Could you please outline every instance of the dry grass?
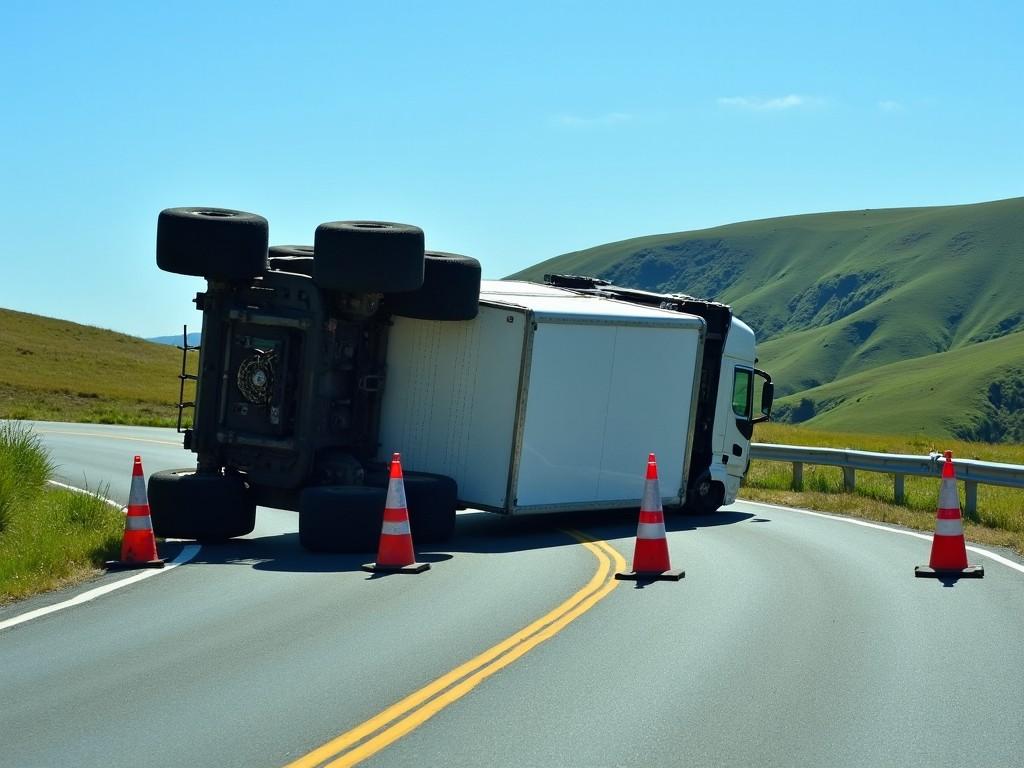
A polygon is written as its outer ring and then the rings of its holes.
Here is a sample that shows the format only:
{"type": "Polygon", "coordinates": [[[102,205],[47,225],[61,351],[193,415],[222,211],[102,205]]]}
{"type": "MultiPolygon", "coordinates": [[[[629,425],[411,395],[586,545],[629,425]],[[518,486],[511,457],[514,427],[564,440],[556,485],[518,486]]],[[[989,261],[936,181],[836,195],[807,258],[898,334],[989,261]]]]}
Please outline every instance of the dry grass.
{"type": "Polygon", "coordinates": [[[0,309],[0,336],[5,341],[0,346],[0,418],[74,421],[96,423],[171,426],[176,424],[181,353],[174,347],[88,326],[7,310],[0,309]]]}
{"type": "MultiPolygon", "coordinates": [[[[794,488],[791,463],[754,461],[741,491],[741,498],[806,508],[896,524],[924,531],[932,531],[940,481],[936,478],[907,477],[905,481],[905,501],[897,505],[893,499],[893,479],[892,475],[857,471],[856,492],[844,493],[842,469],[804,465],[802,490],[794,488]]],[[[933,450],[952,450],[955,457],[1024,464],[1024,445],[971,443],[953,440],[905,439],[887,436],[827,433],[786,425],[762,425],[754,438],[759,442],[830,447],[916,455],[924,455],[933,450]]],[[[970,541],[997,546],[1007,546],[1024,555],[1024,493],[1018,490],[993,486],[978,485],[978,512],[965,520],[965,532],[970,541]]],[[[961,484],[961,506],[964,491],[961,484]]]]}

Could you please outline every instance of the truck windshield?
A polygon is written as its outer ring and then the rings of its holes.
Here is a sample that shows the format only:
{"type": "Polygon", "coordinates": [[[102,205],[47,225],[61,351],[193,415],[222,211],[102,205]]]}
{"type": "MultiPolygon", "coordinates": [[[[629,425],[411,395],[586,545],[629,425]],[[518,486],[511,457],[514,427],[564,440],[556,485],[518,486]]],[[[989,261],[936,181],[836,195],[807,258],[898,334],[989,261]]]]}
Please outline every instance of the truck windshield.
{"type": "Polygon", "coordinates": [[[733,398],[732,401],[735,415],[742,418],[750,418],[752,407],[751,395],[752,373],[750,370],[736,368],[735,372],[733,398]]]}

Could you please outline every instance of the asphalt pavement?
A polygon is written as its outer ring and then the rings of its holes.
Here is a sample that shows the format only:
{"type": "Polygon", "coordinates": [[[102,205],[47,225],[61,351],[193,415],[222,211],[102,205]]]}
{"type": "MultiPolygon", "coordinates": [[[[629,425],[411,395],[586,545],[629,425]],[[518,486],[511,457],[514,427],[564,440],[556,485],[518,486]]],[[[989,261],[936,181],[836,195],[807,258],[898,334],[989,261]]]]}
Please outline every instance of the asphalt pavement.
{"type": "MultiPolygon", "coordinates": [[[[204,546],[192,560],[172,571],[0,632],[0,766],[161,765],[282,766],[304,756],[384,712],[386,723],[357,742],[322,754],[323,759],[374,766],[853,766],[1020,765],[1024,759],[1024,572],[971,552],[986,569],[985,579],[946,583],[913,577],[913,567],[928,561],[928,541],[830,518],[740,502],[712,516],[668,518],[672,566],[687,570],[683,581],[640,584],[612,581],[608,569],[631,558],[635,516],[607,514],[509,519],[483,513],[460,514],[455,538],[443,548],[419,552],[433,566],[425,575],[377,577],[358,570],[368,556],[314,555],[299,548],[295,513],[260,509],[254,534],[224,546],[204,546]],[[464,674],[396,716],[394,705],[462,666],[464,674]],[[364,746],[393,729],[385,747],[368,751],[364,746]],[[493,660],[476,663],[497,646],[493,660]]],[[[126,500],[133,454],[142,454],[146,473],[190,464],[173,430],[39,423],[38,429],[69,484],[108,485],[111,498],[126,500]]],[[[0,609],[0,621],[122,578],[109,574],[93,583],[0,609]]]]}

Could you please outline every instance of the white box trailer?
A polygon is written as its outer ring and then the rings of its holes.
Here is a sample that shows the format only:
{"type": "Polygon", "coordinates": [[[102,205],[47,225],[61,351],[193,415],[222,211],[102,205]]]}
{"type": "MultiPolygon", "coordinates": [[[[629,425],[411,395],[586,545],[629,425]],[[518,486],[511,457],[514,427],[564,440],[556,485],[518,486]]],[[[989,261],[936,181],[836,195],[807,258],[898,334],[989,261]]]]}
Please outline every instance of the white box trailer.
{"type": "Polygon", "coordinates": [[[386,388],[382,404],[379,459],[400,451],[405,467],[454,477],[464,506],[510,514],[637,506],[648,452],[657,454],[664,504],[681,505],[686,494],[706,324],[698,316],[529,283],[483,281],[477,319],[458,323],[395,318],[388,337],[386,388]]]}

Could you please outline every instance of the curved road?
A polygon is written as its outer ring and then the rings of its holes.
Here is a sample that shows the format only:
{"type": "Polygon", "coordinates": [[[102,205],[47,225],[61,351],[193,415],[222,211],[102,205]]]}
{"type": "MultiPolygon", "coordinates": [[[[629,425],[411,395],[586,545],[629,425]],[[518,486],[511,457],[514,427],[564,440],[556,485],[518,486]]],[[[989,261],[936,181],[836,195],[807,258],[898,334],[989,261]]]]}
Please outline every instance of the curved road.
{"type": "MultiPolygon", "coordinates": [[[[419,576],[372,577],[358,569],[367,556],[311,555],[298,547],[295,514],[261,508],[253,535],[221,547],[206,546],[187,564],[95,599],[0,631],[0,765],[320,765],[327,761],[374,766],[715,766],[1020,765],[1024,751],[1024,571],[971,552],[986,568],[986,578],[948,583],[913,578],[913,566],[927,562],[929,543],[916,537],[791,510],[741,503],[710,517],[668,519],[673,566],[687,570],[684,581],[638,585],[609,578],[632,555],[633,515],[510,520],[478,513],[460,515],[456,538],[442,551],[423,552],[434,568],[419,576]],[[335,740],[382,713],[378,729],[335,740]],[[420,691],[422,701],[392,707],[420,691]]],[[[126,499],[133,453],[141,453],[147,472],[189,464],[172,430],[39,423],[39,430],[70,485],[109,483],[109,496],[126,499]]],[[[0,609],[0,626],[10,618],[126,576],[109,574],[87,586],[0,609]]]]}

